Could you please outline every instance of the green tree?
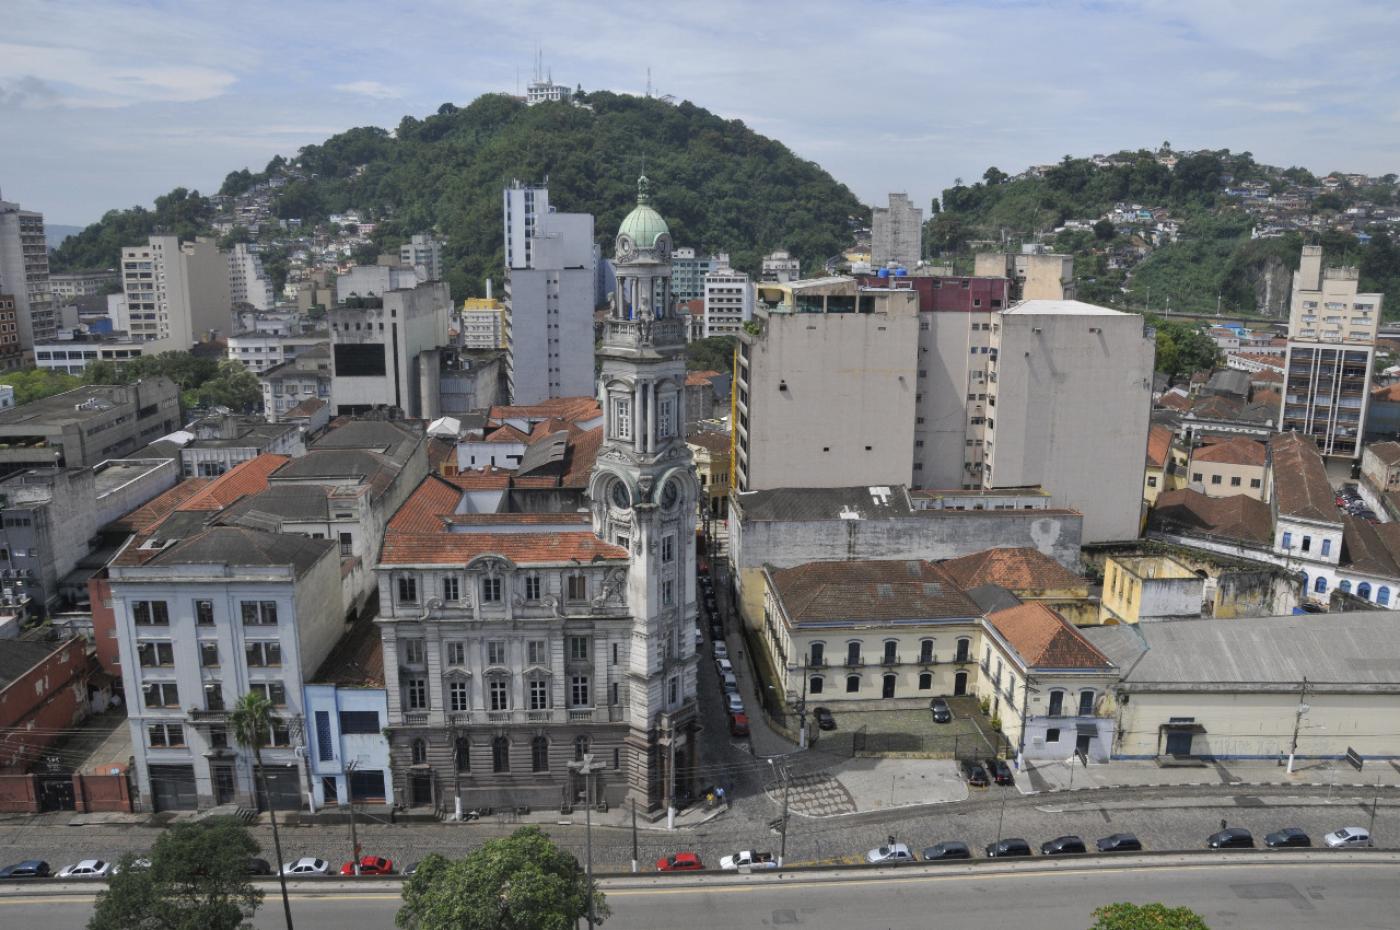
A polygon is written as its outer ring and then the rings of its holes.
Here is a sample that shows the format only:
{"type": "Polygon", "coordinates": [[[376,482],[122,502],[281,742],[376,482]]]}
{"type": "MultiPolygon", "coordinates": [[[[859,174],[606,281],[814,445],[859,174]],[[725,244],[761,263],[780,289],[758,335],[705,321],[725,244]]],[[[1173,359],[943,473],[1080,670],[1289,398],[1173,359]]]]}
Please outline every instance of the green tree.
{"type": "Polygon", "coordinates": [[[687,369],[694,371],[711,371],[730,372],[732,368],[733,353],[738,341],[736,336],[714,336],[690,342],[686,348],[687,369]]]}
{"type": "Polygon", "coordinates": [[[174,824],[159,836],[151,853],[149,868],[138,867],[130,854],[121,861],[121,871],[111,878],[105,891],[100,892],[87,930],[238,930],[252,926],[245,921],[261,903],[263,895],[248,879],[248,860],[258,852],[258,846],[246,829],[234,819],[218,817],[199,822],[174,824]]]}
{"type": "Polygon", "coordinates": [[[1140,905],[1125,902],[1104,905],[1094,910],[1092,914],[1096,921],[1088,930],[1210,930],[1200,915],[1185,907],[1169,907],[1160,903],[1140,905]]]}
{"type": "Polygon", "coordinates": [[[0,383],[7,384],[14,388],[16,405],[24,404],[79,387],[82,382],[78,377],[45,369],[29,368],[0,375],[0,383]]]}
{"type": "Polygon", "coordinates": [[[611,914],[602,893],[589,884],[584,870],[574,856],[559,849],[537,826],[521,828],[509,837],[490,840],[464,858],[452,861],[436,854],[429,855],[402,888],[403,904],[396,916],[396,925],[405,930],[572,930],[587,916],[591,898],[594,924],[600,924],[611,914]]]}
{"type": "Polygon", "coordinates": [[[236,412],[248,412],[259,404],[262,398],[261,384],[256,376],[239,362],[226,360],[218,364],[218,373],[198,387],[196,395],[200,404],[226,407],[236,412]]]}
{"type": "Polygon", "coordinates": [[[273,706],[263,694],[251,692],[242,696],[229,714],[228,723],[235,740],[240,746],[253,749],[256,774],[263,798],[267,800],[269,820],[272,830],[275,859],[274,867],[277,871],[287,930],[293,930],[293,927],[275,810],[272,805],[265,772],[261,759],[261,751],[271,731],[274,721],[273,706]]]}
{"type": "Polygon", "coordinates": [[[1114,238],[1116,231],[1114,224],[1109,220],[1105,218],[1098,221],[1093,225],[1093,231],[1094,235],[1097,239],[1106,241],[1114,238]]]}
{"type": "Polygon", "coordinates": [[[1182,375],[1214,368],[1219,360],[1220,353],[1216,344],[1211,338],[1192,326],[1182,323],[1149,317],[1156,328],[1156,370],[1167,374],[1174,379],[1182,375]]]}

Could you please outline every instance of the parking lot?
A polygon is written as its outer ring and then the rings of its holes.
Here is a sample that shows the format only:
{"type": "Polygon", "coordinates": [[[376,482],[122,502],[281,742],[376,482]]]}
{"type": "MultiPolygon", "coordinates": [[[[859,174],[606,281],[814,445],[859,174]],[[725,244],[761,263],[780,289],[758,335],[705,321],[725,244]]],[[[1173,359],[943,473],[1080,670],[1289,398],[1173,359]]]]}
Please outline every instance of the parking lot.
{"type": "Polygon", "coordinates": [[[810,730],[816,737],[813,745],[830,753],[841,752],[857,756],[915,756],[925,758],[983,758],[1006,748],[1005,741],[992,729],[989,718],[982,714],[976,699],[970,696],[947,698],[953,717],[952,722],[941,724],[935,723],[926,703],[919,708],[858,710],[846,709],[838,701],[827,705],[836,723],[835,730],[819,731],[814,725],[810,730]]]}

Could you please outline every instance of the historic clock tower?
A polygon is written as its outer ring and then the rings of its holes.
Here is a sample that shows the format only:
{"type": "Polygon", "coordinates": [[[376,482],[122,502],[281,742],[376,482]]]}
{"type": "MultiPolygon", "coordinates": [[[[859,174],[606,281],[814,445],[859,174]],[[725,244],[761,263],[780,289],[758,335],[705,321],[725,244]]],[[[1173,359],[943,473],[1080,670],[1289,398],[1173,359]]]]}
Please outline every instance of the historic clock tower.
{"type": "Polygon", "coordinates": [[[693,635],[696,613],[696,530],[699,487],[685,437],[685,326],[671,297],[671,238],[665,221],[650,204],[648,180],[639,177],[637,205],[621,224],[615,243],[616,286],[604,326],[599,397],[604,416],[604,436],[589,488],[594,529],[600,538],[630,549],[627,598],[634,621],[628,672],[630,732],[627,739],[630,789],[639,806],[651,811],[674,805],[675,796],[693,791],[698,760],[697,669],[693,635]]]}

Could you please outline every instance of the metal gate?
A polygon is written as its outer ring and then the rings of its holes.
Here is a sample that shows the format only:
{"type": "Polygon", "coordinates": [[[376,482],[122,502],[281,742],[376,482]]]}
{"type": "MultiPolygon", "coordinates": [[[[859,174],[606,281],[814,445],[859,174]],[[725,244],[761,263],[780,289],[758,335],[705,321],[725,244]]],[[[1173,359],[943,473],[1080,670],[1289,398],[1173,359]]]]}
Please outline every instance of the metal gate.
{"type": "Polygon", "coordinates": [[[153,765],[149,767],[152,802],[155,811],[186,810],[193,810],[197,808],[197,795],[194,769],[192,765],[182,766],[169,765],[161,766],[153,765]]]}
{"type": "MultiPolygon", "coordinates": [[[[281,811],[296,811],[300,806],[300,786],[297,767],[293,766],[264,766],[267,791],[271,796],[273,809],[281,811]]],[[[262,780],[258,780],[258,809],[265,811],[269,809],[268,797],[264,794],[262,780]]]]}
{"type": "Polygon", "coordinates": [[[49,774],[41,773],[36,776],[38,784],[38,798],[41,811],[47,812],[52,811],[75,810],[75,800],[71,773],[59,773],[49,774]]]}

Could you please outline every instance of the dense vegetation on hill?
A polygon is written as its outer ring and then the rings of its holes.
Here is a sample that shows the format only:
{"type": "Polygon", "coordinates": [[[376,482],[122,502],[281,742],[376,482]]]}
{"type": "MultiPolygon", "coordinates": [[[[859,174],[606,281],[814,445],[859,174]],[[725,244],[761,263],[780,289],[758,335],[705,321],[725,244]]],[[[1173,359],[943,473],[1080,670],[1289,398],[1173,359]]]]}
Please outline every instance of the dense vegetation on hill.
{"type": "MultiPolygon", "coordinates": [[[[591,110],[560,103],[530,107],[503,95],[485,95],[463,109],[447,103],[425,120],[406,116],[393,133],[374,127],[356,128],[304,149],[290,162],[276,157],[262,173],[238,170],[227,177],[222,193],[239,194],[270,174],[287,173],[292,179],[277,195],[276,214],[310,223],[353,208],[376,222],[375,241],[390,248],[414,233],[432,229],[447,237],[448,280],[456,297],[482,293],[485,276],[502,274],[502,187],[515,178],[532,182],[548,178],[551,204],[558,210],[593,213],[599,242],[606,244],[635,200],[637,175],[644,169],[651,179],[655,205],[668,220],[676,244],[708,251],[728,251],[736,267],[757,272],[761,255],[776,248],[789,248],[811,269],[850,244],[852,218],[868,223],[868,208],[816,164],[800,159],[783,145],[689,103],[673,106],[658,100],[598,92],[585,96],[591,110]]],[[[168,227],[186,236],[207,224],[213,213],[208,199],[180,188],[158,201],[155,210],[114,211],[57,250],[54,268],[112,266],[121,245],[138,241],[155,227],[168,227]]]]}
{"type": "MultiPolygon", "coordinates": [[[[1289,274],[1296,269],[1305,234],[1293,231],[1276,238],[1250,239],[1256,220],[1239,202],[1223,195],[1224,178],[1236,185],[1249,181],[1266,183],[1274,193],[1300,189],[1312,191],[1306,210],[1322,216],[1329,226],[1352,203],[1392,206],[1398,198],[1394,181],[1370,187],[1319,192],[1316,178],[1302,168],[1280,169],[1256,163],[1248,152],[1207,151],[1181,156],[1173,169],[1161,164],[1151,151],[1140,150],[1104,166],[1068,156],[1041,176],[1010,177],[993,166],[977,183],[946,188],[926,228],[926,244],[932,256],[950,257],[964,265],[979,243],[1041,241],[1075,256],[1080,299],[1140,309],[1148,306],[1186,312],[1276,312],[1286,304],[1289,274]],[[1070,220],[1095,221],[1119,203],[1136,203],[1148,208],[1165,207],[1180,224],[1179,239],[1155,249],[1129,272],[1109,266],[1113,249],[1133,246],[1132,239],[1102,220],[1091,230],[1052,232],[1070,220]]],[[[1334,229],[1305,235],[1308,242],[1322,243],[1330,263],[1359,264],[1362,290],[1377,290],[1397,295],[1388,308],[1400,314],[1400,249],[1382,226],[1370,227],[1371,243],[1363,245],[1354,233],[1334,229]]]]}

